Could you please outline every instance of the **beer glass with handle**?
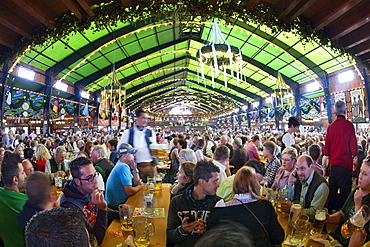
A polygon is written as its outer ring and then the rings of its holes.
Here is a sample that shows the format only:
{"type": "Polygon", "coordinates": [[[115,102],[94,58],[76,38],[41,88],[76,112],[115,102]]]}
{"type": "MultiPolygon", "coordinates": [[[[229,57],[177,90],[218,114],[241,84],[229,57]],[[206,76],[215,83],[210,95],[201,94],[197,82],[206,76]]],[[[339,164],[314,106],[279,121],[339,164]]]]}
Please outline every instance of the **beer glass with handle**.
{"type": "Polygon", "coordinates": [[[370,209],[367,205],[363,205],[359,210],[355,212],[355,214],[342,225],[341,229],[341,233],[343,237],[347,239],[351,237],[355,232],[363,228],[370,218],[370,209]]]}
{"type": "Polygon", "coordinates": [[[316,210],[315,214],[315,218],[313,224],[312,230],[311,231],[311,235],[317,234],[321,234],[322,232],[323,227],[325,223],[326,216],[328,211],[326,208],[322,207],[318,207],[316,210]]]}

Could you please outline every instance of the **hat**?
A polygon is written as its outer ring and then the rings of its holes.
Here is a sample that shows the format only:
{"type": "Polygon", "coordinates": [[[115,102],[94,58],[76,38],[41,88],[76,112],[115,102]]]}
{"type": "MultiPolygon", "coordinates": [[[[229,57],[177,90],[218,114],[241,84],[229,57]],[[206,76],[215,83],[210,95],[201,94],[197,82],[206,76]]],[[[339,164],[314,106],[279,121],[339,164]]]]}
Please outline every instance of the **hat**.
{"type": "Polygon", "coordinates": [[[119,155],[124,154],[136,154],[136,153],[138,150],[134,148],[129,144],[125,143],[122,143],[119,147],[117,152],[119,155]]]}

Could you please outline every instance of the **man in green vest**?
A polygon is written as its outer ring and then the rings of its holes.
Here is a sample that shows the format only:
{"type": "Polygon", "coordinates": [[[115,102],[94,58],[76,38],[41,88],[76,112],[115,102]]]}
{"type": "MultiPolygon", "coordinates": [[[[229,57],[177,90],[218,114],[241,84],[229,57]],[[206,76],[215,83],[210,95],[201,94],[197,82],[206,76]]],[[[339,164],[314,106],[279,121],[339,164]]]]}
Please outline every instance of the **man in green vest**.
{"type": "Polygon", "coordinates": [[[324,207],[327,201],[329,193],[329,188],[325,179],[317,172],[313,168],[313,162],[312,158],[308,155],[303,155],[298,158],[296,166],[297,166],[296,170],[291,173],[288,179],[288,185],[287,187],[290,201],[286,202],[282,202],[281,210],[289,214],[292,201],[300,201],[303,206],[301,213],[307,215],[312,219],[314,218],[316,209],[319,207],[324,207]]]}
{"type": "Polygon", "coordinates": [[[91,152],[91,159],[96,170],[98,172],[102,175],[105,184],[106,184],[108,177],[113,167],[111,163],[109,161],[105,156],[105,152],[103,148],[101,146],[95,145],[97,146],[94,146],[91,152]]]}
{"type": "Polygon", "coordinates": [[[66,150],[64,146],[58,146],[55,151],[55,153],[54,157],[48,160],[45,165],[45,172],[46,174],[50,174],[51,179],[52,179],[57,176],[65,176],[68,169],[67,165],[65,164],[66,150]]]}
{"type": "Polygon", "coordinates": [[[11,153],[6,153],[3,160],[1,169],[4,185],[4,187],[0,187],[0,236],[3,240],[6,247],[23,247],[24,245],[23,231],[17,223],[16,217],[22,210],[23,206],[26,202],[27,198],[25,194],[19,192],[20,189],[24,188],[24,182],[26,178],[26,175],[23,169],[21,157],[19,155],[11,153]]]}

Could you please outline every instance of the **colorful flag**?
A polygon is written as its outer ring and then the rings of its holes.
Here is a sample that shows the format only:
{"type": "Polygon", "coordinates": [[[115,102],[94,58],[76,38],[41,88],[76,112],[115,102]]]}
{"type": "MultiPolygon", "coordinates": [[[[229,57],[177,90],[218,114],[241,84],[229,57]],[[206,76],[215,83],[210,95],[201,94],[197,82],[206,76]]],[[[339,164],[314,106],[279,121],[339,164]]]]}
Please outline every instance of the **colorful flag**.
{"type": "Polygon", "coordinates": [[[12,102],[11,91],[8,91],[7,96],[7,100],[6,101],[8,105],[11,105],[12,102]]]}
{"type": "Polygon", "coordinates": [[[58,110],[59,104],[58,100],[55,100],[53,107],[53,111],[56,113],[58,113],[58,110]]]}
{"type": "Polygon", "coordinates": [[[84,111],[83,109],[82,115],[86,116],[87,117],[89,112],[88,111],[88,104],[87,101],[84,107],[84,111]]]}

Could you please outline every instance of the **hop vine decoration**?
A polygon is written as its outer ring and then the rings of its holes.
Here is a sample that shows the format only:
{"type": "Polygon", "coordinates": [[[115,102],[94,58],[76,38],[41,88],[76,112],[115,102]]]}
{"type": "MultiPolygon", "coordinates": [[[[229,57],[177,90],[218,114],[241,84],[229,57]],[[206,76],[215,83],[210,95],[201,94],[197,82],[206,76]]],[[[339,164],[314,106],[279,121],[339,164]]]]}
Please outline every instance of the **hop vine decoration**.
{"type": "MultiPolygon", "coordinates": [[[[13,49],[6,48],[0,56],[0,66],[11,61],[18,56],[30,45],[32,47],[49,45],[61,39],[68,42],[68,35],[84,31],[91,28],[93,32],[97,32],[109,26],[116,26],[118,22],[128,22],[134,24],[139,21],[143,21],[150,23],[163,19],[172,20],[187,20],[201,17],[202,20],[209,20],[215,18],[221,19],[230,22],[236,19],[244,22],[265,25],[269,27],[275,32],[292,32],[301,37],[305,42],[314,42],[340,52],[342,54],[350,54],[338,43],[330,40],[323,30],[314,32],[308,22],[297,18],[291,24],[278,19],[278,13],[272,8],[261,4],[256,7],[254,11],[247,11],[247,1],[231,0],[218,1],[216,5],[210,5],[207,0],[178,0],[174,1],[164,0],[132,0],[132,6],[126,7],[122,5],[122,1],[113,1],[92,6],[95,16],[80,20],[74,15],[69,13],[59,17],[55,20],[56,28],[51,30],[43,26],[36,28],[33,32],[31,40],[23,37],[18,40],[13,49]]],[[[360,60],[355,57],[356,61],[362,63],[360,60]]]]}

